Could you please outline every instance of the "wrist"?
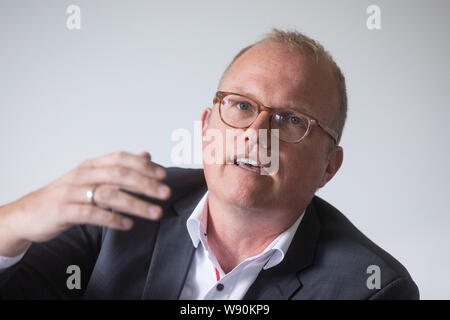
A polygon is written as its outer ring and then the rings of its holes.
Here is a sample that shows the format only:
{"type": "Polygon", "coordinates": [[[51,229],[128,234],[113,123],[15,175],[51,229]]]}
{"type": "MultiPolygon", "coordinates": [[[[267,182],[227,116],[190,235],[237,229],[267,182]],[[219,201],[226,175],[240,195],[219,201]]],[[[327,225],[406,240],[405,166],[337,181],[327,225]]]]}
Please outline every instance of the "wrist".
{"type": "Polygon", "coordinates": [[[25,251],[31,246],[32,242],[26,239],[24,239],[14,234],[13,230],[15,229],[14,224],[11,220],[12,215],[9,211],[7,206],[2,206],[0,209],[0,256],[9,257],[14,257],[19,255],[25,251]]]}

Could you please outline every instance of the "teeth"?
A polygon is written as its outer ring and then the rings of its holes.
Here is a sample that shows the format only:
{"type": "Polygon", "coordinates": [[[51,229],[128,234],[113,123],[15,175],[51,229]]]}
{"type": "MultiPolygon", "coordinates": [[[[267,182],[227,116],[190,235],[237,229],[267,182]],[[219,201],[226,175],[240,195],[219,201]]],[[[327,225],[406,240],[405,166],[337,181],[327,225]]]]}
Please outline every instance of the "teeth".
{"type": "Polygon", "coordinates": [[[254,166],[258,166],[257,162],[251,159],[245,158],[238,158],[236,161],[237,164],[246,164],[254,166]]]}

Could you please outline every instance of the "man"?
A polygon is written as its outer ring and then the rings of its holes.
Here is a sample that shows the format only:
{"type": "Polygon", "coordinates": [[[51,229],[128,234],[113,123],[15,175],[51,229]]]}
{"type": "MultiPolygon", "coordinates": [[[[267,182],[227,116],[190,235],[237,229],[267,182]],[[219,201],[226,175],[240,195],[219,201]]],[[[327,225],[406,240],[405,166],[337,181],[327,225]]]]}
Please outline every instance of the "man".
{"type": "Polygon", "coordinates": [[[210,154],[214,161],[204,161],[204,171],[173,168],[165,170],[150,161],[150,154],[117,153],[86,161],[48,186],[0,208],[0,297],[5,298],[166,299],[419,299],[417,287],[404,267],[363,235],[336,209],[313,194],[336,174],[343,161],[343,150],[339,143],[346,117],[347,102],[344,77],[328,53],[315,41],[297,32],[275,30],[264,39],[242,50],[235,58],[222,76],[212,107],[205,110],[202,116],[203,149],[206,156],[211,143],[207,133],[213,130],[225,136],[231,131],[245,147],[239,152],[228,141],[210,154]],[[262,161],[262,150],[276,156],[278,164],[274,171],[265,172],[271,163],[262,161]],[[72,270],[80,270],[78,282],[70,277],[72,270]],[[270,138],[264,140],[264,133],[270,133],[270,138]]]}

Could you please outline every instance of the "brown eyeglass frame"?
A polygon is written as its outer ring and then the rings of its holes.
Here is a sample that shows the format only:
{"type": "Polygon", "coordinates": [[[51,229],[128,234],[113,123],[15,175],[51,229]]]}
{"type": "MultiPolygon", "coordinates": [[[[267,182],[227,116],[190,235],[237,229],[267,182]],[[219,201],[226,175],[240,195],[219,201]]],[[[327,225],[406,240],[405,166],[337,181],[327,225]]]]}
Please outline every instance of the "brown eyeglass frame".
{"type": "MultiPolygon", "coordinates": [[[[261,112],[265,110],[270,112],[271,119],[275,110],[275,108],[265,106],[257,100],[244,95],[232,92],[217,91],[215,96],[213,100],[213,104],[219,103],[219,114],[222,122],[231,127],[238,129],[242,129],[250,127],[254,122],[257,118],[261,112]],[[258,105],[258,113],[255,119],[249,126],[244,127],[240,127],[234,126],[228,123],[223,119],[222,112],[221,108],[223,100],[227,95],[235,95],[243,97],[250,100],[254,102],[258,105]]],[[[313,125],[316,125],[326,132],[332,139],[337,146],[338,140],[339,135],[335,131],[324,124],[315,118],[309,115],[296,110],[294,111],[298,113],[305,117],[308,121],[308,128],[305,134],[297,141],[287,143],[298,143],[308,136],[310,132],[313,125]]]]}

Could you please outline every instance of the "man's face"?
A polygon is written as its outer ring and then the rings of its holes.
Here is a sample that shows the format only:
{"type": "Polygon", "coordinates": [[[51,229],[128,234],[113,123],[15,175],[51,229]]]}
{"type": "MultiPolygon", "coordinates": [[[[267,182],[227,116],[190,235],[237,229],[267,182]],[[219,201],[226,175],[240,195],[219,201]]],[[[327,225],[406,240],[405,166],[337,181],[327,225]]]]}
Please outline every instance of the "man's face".
{"type": "MultiPolygon", "coordinates": [[[[342,161],[342,148],[337,148],[330,154],[328,153],[330,138],[319,126],[314,126],[308,136],[298,143],[290,143],[279,141],[279,167],[276,173],[269,175],[262,175],[232,163],[225,163],[230,154],[236,151],[226,145],[222,164],[212,164],[204,163],[204,169],[209,191],[220,199],[240,208],[255,209],[299,209],[308,204],[317,189],[325,184],[337,171],[342,161]]],[[[338,103],[338,94],[336,82],[330,67],[324,63],[317,63],[314,58],[305,56],[292,52],[281,44],[270,42],[255,45],[238,58],[225,74],[219,86],[220,91],[239,93],[255,99],[264,105],[275,109],[284,108],[295,109],[312,116],[327,125],[331,125],[338,103]]],[[[219,113],[219,105],[217,104],[211,109],[204,110],[203,119],[203,136],[208,129],[219,130],[224,138],[227,130],[232,130],[246,145],[246,151],[258,147],[259,142],[249,138],[248,129],[234,129],[222,122],[219,113]]],[[[262,111],[249,129],[269,129],[270,116],[268,111],[262,111]]],[[[203,142],[204,150],[208,143],[203,142]]]]}

